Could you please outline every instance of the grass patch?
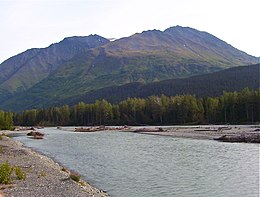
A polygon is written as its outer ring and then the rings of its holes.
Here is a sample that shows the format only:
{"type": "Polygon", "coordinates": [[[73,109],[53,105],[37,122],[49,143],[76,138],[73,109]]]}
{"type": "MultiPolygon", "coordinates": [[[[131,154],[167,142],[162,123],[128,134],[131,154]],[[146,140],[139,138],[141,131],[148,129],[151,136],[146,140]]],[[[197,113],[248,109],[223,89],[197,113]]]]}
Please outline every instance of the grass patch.
{"type": "Polygon", "coordinates": [[[80,181],[80,175],[79,174],[75,172],[71,172],[70,175],[70,177],[73,181],[78,182],[80,181]]]}
{"type": "Polygon", "coordinates": [[[0,184],[11,184],[12,178],[11,180],[11,176],[13,169],[9,163],[7,162],[0,164],[0,184]]]}
{"type": "Polygon", "coordinates": [[[26,176],[26,175],[21,169],[21,168],[16,166],[12,167],[9,163],[10,162],[4,162],[6,163],[1,163],[0,166],[0,184],[11,184],[12,182],[12,174],[14,170],[15,175],[18,180],[25,180],[26,176]]]}
{"type": "Polygon", "coordinates": [[[14,168],[15,174],[19,180],[25,180],[26,176],[26,174],[22,171],[20,167],[15,166],[14,168]]]}

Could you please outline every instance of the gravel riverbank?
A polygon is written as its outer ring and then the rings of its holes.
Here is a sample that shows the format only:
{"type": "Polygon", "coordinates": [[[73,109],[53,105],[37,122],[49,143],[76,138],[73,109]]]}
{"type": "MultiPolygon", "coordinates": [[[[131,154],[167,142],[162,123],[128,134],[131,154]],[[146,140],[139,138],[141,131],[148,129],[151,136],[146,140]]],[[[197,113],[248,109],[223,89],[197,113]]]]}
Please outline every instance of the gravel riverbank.
{"type": "Polygon", "coordinates": [[[2,193],[3,197],[55,197],[59,196],[88,197],[101,197],[108,196],[107,194],[91,186],[87,183],[82,181],[83,182],[78,183],[69,178],[69,172],[64,171],[63,167],[56,163],[51,159],[32,150],[28,148],[23,146],[22,143],[16,141],[8,137],[4,136],[0,138],[0,163],[8,162],[12,166],[17,166],[21,168],[26,174],[25,180],[17,180],[14,176],[11,184],[7,185],[3,184],[0,184],[0,197],[2,193]]]}
{"type": "Polygon", "coordinates": [[[209,125],[207,126],[203,126],[191,127],[187,126],[177,127],[157,127],[146,129],[148,128],[140,128],[131,132],[136,132],[142,134],[156,135],[163,136],[167,136],[181,138],[203,139],[212,140],[217,139],[223,136],[233,137],[238,136],[251,136],[255,138],[256,136],[259,140],[260,138],[260,126],[258,125],[237,125],[223,126],[213,125],[209,125]]]}
{"type": "MultiPolygon", "coordinates": [[[[86,197],[90,196],[99,197],[107,196],[109,195],[91,186],[85,182],[77,183],[69,178],[71,172],[64,170],[63,167],[56,163],[51,159],[28,148],[23,146],[23,144],[8,137],[1,134],[13,135],[11,134],[25,134],[29,131],[10,132],[12,131],[0,131],[0,163],[9,162],[11,166],[19,166],[26,175],[26,180],[18,180],[14,175],[13,177],[12,184],[4,185],[6,184],[0,184],[0,196],[9,197],[54,197],[61,196],[86,197]]],[[[218,138],[222,136],[234,136],[238,135],[242,136],[251,135],[257,135],[257,138],[260,138],[260,126],[258,125],[219,126],[213,125],[204,126],[160,127],[139,127],[125,130],[128,132],[136,132],[142,134],[158,135],[175,137],[199,139],[208,139],[210,140],[218,138]]]]}

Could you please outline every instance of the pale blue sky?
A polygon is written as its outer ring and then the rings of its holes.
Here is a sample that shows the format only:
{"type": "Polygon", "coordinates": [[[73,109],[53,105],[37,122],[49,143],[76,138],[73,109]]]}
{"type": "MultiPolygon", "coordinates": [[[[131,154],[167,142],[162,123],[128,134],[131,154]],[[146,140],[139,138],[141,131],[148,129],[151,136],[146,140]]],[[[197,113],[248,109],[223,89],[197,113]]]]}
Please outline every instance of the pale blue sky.
{"type": "Polygon", "coordinates": [[[255,56],[260,56],[260,29],[259,25],[260,13],[260,0],[0,0],[0,63],[6,59],[30,48],[37,48],[46,47],[53,43],[58,42],[65,37],[74,36],[82,36],[92,34],[96,34],[108,38],[119,38],[129,36],[137,32],[141,32],[145,30],[154,29],[163,30],[169,27],[178,25],[192,27],[200,30],[209,32],[239,49],[255,56]]]}

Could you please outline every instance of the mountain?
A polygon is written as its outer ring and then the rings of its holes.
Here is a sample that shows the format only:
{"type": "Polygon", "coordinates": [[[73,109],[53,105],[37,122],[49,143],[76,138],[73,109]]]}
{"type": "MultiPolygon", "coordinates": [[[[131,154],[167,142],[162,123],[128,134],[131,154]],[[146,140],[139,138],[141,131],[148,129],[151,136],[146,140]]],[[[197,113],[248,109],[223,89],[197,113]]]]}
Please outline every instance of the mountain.
{"type": "Polygon", "coordinates": [[[6,109],[11,109],[15,110],[38,107],[45,107],[54,105],[58,105],[60,101],[86,94],[88,92],[111,86],[116,86],[136,82],[149,83],[169,79],[183,78],[202,74],[215,72],[227,68],[257,63],[257,58],[249,55],[235,48],[223,41],[208,33],[199,31],[188,27],[183,27],[178,26],[169,28],[164,31],[152,30],[135,34],[129,37],[119,39],[114,41],[110,41],[97,35],[93,35],[85,37],[75,37],[67,38],[60,42],[43,49],[32,49],[11,58],[7,60],[0,65],[0,107],[6,109]]]}
{"type": "Polygon", "coordinates": [[[28,50],[9,59],[3,62],[0,66],[0,84],[1,89],[6,90],[10,92],[18,92],[26,90],[31,87],[53,74],[59,66],[76,55],[77,54],[84,53],[90,49],[98,47],[110,42],[104,38],[97,35],[92,35],[84,37],[72,37],[66,38],[59,43],[53,44],[46,48],[40,49],[32,49],[28,50]]]}
{"type": "Polygon", "coordinates": [[[68,99],[69,100],[60,101],[60,103],[72,105],[79,103],[77,102],[93,103],[97,100],[105,99],[112,103],[116,103],[126,99],[135,97],[140,98],[146,98],[153,95],[157,95],[159,96],[163,94],[167,96],[172,96],[186,94],[190,94],[195,95],[199,97],[203,97],[207,96],[214,97],[222,95],[224,91],[232,92],[236,91],[240,91],[246,87],[253,89],[256,89],[260,87],[259,79],[260,69],[260,64],[254,64],[256,65],[243,66],[239,67],[231,68],[213,73],[190,77],[189,78],[177,79],[164,80],[159,82],[155,82],[147,84],[136,82],[123,85],[104,88],[94,91],[89,92],[81,96],[68,99]]]}
{"type": "Polygon", "coordinates": [[[15,110],[21,110],[33,108],[41,108],[43,103],[46,106],[60,106],[65,104],[72,105],[82,102],[89,103],[93,103],[97,100],[105,99],[112,103],[117,103],[128,98],[138,97],[139,98],[146,98],[153,95],[157,95],[159,96],[163,94],[167,96],[172,96],[186,94],[191,94],[200,97],[208,96],[213,97],[222,95],[224,90],[229,92],[240,91],[247,87],[252,89],[256,89],[260,87],[259,82],[260,64],[254,64],[256,65],[243,66],[226,69],[225,70],[207,74],[195,76],[187,78],[165,80],[146,84],[139,82],[130,83],[123,85],[104,88],[89,92],[83,95],[77,96],[73,96],[68,99],[63,99],[51,100],[41,97],[33,97],[33,93],[28,96],[29,100],[25,100],[22,102],[18,102],[24,98],[20,97],[11,99],[4,104],[10,109],[15,110]]]}

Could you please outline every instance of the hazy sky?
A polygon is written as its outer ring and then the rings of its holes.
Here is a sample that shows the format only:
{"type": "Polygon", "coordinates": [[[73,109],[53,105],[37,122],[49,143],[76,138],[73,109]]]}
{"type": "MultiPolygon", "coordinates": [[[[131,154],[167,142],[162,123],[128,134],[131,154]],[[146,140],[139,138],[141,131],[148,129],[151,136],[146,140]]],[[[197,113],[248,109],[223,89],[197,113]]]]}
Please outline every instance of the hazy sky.
{"type": "Polygon", "coordinates": [[[260,29],[259,25],[260,13],[260,0],[0,0],[0,63],[10,57],[31,48],[39,48],[46,47],[53,43],[58,42],[65,37],[74,36],[82,36],[92,34],[96,34],[108,38],[119,38],[129,36],[137,32],[141,32],[145,30],[154,29],[162,30],[176,25],[192,27],[202,31],[206,31],[229,43],[235,47],[252,55],[256,56],[260,56],[260,29]]]}

